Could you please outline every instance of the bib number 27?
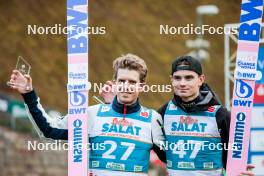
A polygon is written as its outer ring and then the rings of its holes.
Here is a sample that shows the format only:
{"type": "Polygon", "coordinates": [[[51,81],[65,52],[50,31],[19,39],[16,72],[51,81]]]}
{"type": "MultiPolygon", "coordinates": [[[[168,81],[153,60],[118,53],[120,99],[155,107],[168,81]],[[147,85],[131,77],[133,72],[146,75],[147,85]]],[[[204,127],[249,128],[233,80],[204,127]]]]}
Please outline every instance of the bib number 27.
{"type": "MultiPolygon", "coordinates": [[[[114,141],[108,140],[104,142],[107,146],[108,143],[111,147],[102,154],[102,157],[108,159],[116,159],[116,155],[113,155],[113,152],[116,151],[117,147],[117,143],[114,141]]],[[[126,151],[125,151],[121,157],[121,160],[127,160],[129,156],[130,156],[133,151],[135,147],[135,144],[134,143],[122,142],[121,141],[121,146],[127,147],[126,151]]]]}

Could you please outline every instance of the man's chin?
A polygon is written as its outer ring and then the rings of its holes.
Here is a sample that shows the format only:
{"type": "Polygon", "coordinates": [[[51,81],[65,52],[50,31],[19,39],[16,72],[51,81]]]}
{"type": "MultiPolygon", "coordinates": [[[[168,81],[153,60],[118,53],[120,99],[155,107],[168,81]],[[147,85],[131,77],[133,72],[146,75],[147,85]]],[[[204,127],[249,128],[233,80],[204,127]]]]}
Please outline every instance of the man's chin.
{"type": "Polygon", "coordinates": [[[179,97],[186,98],[188,97],[191,96],[187,93],[179,93],[175,95],[178,95],[179,97]]]}
{"type": "Polygon", "coordinates": [[[123,97],[121,98],[120,99],[120,103],[125,104],[130,104],[134,102],[132,101],[135,101],[130,98],[123,97]]]}
{"type": "Polygon", "coordinates": [[[183,93],[178,93],[180,94],[176,94],[181,98],[183,99],[187,99],[191,96],[189,94],[183,93]]]}

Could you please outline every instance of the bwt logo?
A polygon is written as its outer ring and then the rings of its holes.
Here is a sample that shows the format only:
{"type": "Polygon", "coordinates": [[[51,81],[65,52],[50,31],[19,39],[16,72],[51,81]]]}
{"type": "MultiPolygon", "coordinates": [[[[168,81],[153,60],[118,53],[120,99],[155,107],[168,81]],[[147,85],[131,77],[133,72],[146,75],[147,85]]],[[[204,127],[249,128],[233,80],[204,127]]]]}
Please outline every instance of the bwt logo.
{"type": "Polygon", "coordinates": [[[252,105],[252,101],[240,100],[234,100],[233,103],[234,106],[248,107],[250,107],[252,105]]]}
{"type": "Polygon", "coordinates": [[[253,91],[253,90],[247,83],[240,79],[236,80],[236,87],[235,91],[237,96],[240,98],[248,98],[252,95],[253,91]]]}
{"type": "Polygon", "coordinates": [[[85,101],[86,103],[86,99],[85,94],[84,96],[81,92],[77,91],[73,91],[71,92],[70,93],[70,104],[73,106],[80,106],[84,105],[85,101]]]}
{"type": "MultiPolygon", "coordinates": [[[[235,91],[236,95],[240,98],[248,98],[253,94],[253,90],[248,84],[243,81],[239,79],[240,80],[236,80],[236,84],[235,91]]],[[[240,100],[234,99],[233,104],[234,106],[249,107],[252,105],[252,101],[244,100],[240,100]]]]}
{"type": "Polygon", "coordinates": [[[72,108],[70,109],[69,110],[69,114],[73,115],[76,114],[85,114],[86,113],[86,109],[88,108],[72,108]]]}
{"type": "Polygon", "coordinates": [[[82,140],[83,142],[82,135],[82,121],[78,119],[73,122],[74,129],[73,127],[73,154],[74,162],[82,162],[82,157],[83,159],[82,152],[82,140]]]}
{"type": "Polygon", "coordinates": [[[244,12],[242,16],[241,14],[240,23],[239,36],[239,40],[250,41],[259,41],[261,27],[259,23],[253,22],[256,20],[261,22],[262,15],[263,1],[264,0],[250,0],[250,1],[241,5],[241,10],[245,11],[244,12]]]}
{"type": "Polygon", "coordinates": [[[79,85],[68,85],[68,90],[77,90],[75,91],[80,90],[85,90],[86,88],[86,84],[81,84],[79,85]]]}
{"type": "MultiPolygon", "coordinates": [[[[75,106],[81,106],[85,104],[86,100],[85,94],[84,96],[81,92],[77,91],[72,91],[74,92],[70,92],[70,105],[75,106]]],[[[85,107],[83,108],[69,108],[69,112],[67,113],[72,114],[84,114],[86,113],[86,109],[88,108],[85,107]]]]}
{"type": "Polygon", "coordinates": [[[84,33],[80,33],[77,29],[83,29],[80,31],[84,31],[87,29],[88,25],[87,23],[83,23],[83,21],[87,21],[88,17],[88,14],[79,10],[77,10],[73,7],[82,5],[86,6],[86,0],[77,0],[79,1],[73,0],[68,0],[67,3],[67,26],[69,31],[67,39],[68,43],[68,54],[85,53],[89,52],[88,51],[88,39],[87,35],[83,32],[84,33]],[[72,29],[73,25],[77,27],[72,29]]]}
{"type": "Polygon", "coordinates": [[[257,79],[257,74],[256,73],[252,73],[242,72],[237,71],[237,76],[241,78],[242,77],[244,79],[257,79]]]}
{"type": "Polygon", "coordinates": [[[235,158],[241,159],[241,157],[243,146],[243,140],[245,125],[246,116],[243,112],[239,112],[238,114],[237,112],[236,118],[235,131],[233,144],[234,144],[232,153],[232,157],[235,158]]]}

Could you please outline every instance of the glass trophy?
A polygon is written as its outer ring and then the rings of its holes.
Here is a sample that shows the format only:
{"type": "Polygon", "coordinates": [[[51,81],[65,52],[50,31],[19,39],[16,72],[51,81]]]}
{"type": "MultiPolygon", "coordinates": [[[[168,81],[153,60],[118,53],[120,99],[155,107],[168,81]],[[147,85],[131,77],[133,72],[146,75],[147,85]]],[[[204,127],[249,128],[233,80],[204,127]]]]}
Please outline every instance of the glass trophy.
{"type": "MultiPolygon", "coordinates": [[[[17,70],[23,75],[29,75],[31,68],[30,64],[22,57],[20,55],[17,60],[17,62],[15,70],[17,70]]],[[[16,86],[21,87],[26,87],[27,90],[28,89],[30,88],[25,86],[27,86],[28,85],[24,85],[10,82],[9,80],[7,83],[8,86],[16,86]]]]}

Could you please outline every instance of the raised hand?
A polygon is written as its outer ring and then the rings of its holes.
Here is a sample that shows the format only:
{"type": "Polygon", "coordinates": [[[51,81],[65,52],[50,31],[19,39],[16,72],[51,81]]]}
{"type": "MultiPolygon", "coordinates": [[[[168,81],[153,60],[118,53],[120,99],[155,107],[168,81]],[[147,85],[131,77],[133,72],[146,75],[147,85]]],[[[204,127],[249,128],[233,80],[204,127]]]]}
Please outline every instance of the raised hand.
{"type": "Polygon", "coordinates": [[[107,81],[104,85],[102,89],[100,89],[99,94],[104,100],[105,103],[111,103],[113,100],[116,94],[113,87],[113,82],[111,81],[107,81]]]}
{"type": "Polygon", "coordinates": [[[29,92],[33,90],[32,84],[32,80],[30,76],[28,75],[23,75],[22,73],[17,70],[13,70],[11,75],[10,78],[10,82],[9,80],[8,84],[11,88],[16,90],[20,93],[25,93],[29,92]]]}
{"type": "Polygon", "coordinates": [[[254,176],[253,172],[251,170],[255,168],[255,166],[251,164],[248,164],[247,167],[247,171],[245,171],[239,174],[238,176],[254,176]]]}

